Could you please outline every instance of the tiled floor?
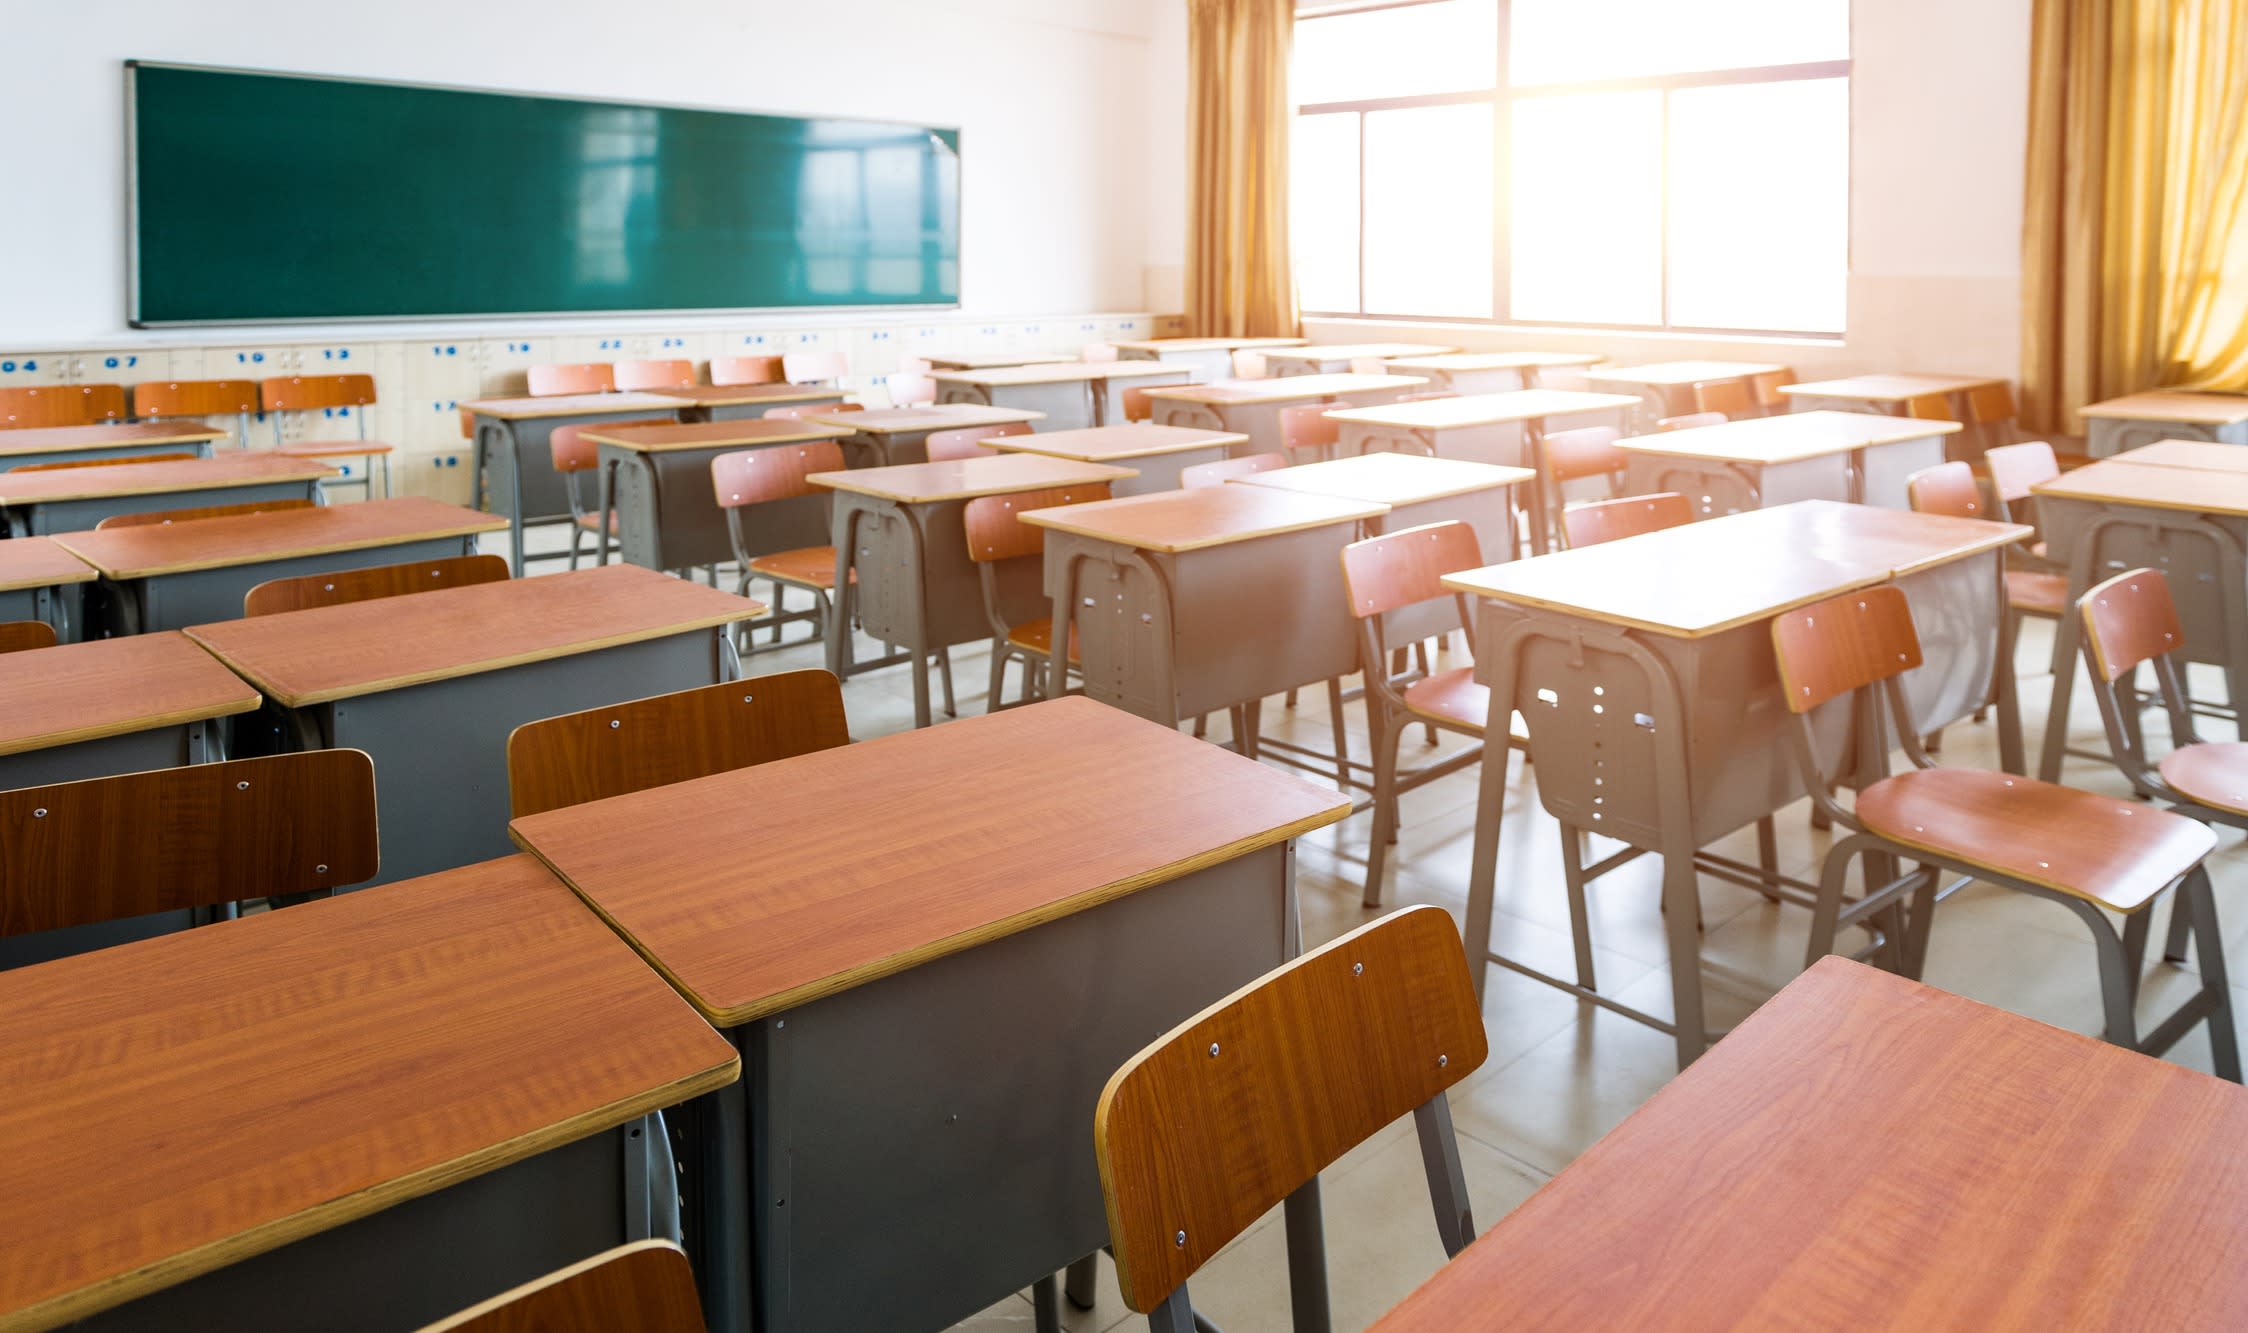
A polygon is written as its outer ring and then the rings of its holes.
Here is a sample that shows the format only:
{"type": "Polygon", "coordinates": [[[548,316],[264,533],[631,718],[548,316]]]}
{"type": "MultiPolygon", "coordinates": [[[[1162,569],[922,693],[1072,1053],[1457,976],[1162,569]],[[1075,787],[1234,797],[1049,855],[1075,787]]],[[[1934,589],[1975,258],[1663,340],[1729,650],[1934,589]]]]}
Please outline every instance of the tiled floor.
{"type": "MultiPolygon", "coordinates": [[[[1647,1099],[1676,1071],[1669,1037],[1496,967],[1485,981],[1490,1058],[1452,1097],[1477,1227],[1486,1228],[1647,1099]]],[[[2060,906],[1978,884],[1945,901],[1937,916],[1925,978],[1931,984],[2079,1032],[2098,1033],[2100,1008],[2092,945],[2077,917],[2060,906]]],[[[1322,1176],[1335,1328],[1360,1329],[1430,1275],[1443,1261],[1413,1138],[1402,1120],[1322,1176]]],[[[1703,879],[1704,958],[1730,975],[1707,975],[1711,1026],[1730,1026],[1802,968],[1808,914],[1708,878],[1703,879]]],[[[1568,970],[1569,942],[1555,825],[1535,804],[1535,775],[1517,760],[1507,804],[1495,935],[1500,951],[1560,973],[1568,970]]],[[[1474,768],[1407,795],[1384,908],[1429,902],[1464,916],[1478,776],[1474,768]]],[[[1669,986],[1654,858],[1642,858],[1596,882],[1591,897],[1599,986],[1626,1003],[1667,1015],[1669,986]]],[[[1282,1240],[1276,1212],[1214,1260],[1191,1284],[1196,1307],[1231,1333],[1289,1327],[1282,1240]]],[[[1363,812],[1301,841],[1297,865],[1307,948],[1373,919],[1359,901],[1371,815],[1363,812]]],[[[911,727],[911,689],[905,669],[895,668],[845,683],[852,735],[859,740],[911,727]]],[[[2214,867],[2232,976],[2248,979],[2248,853],[2239,834],[2221,830],[2214,867]]],[[[2045,626],[2030,621],[2021,650],[2024,727],[2034,757],[2050,687],[2045,626]]],[[[1813,879],[1829,835],[1810,830],[1805,802],[1778,818],[1782,870],[1813,879]]],[[[1268,702],[1266,732],[1323,745],[1329,732],[1323,691],[1309,689],[1293,713],[1268,702]]],[[[1944,763],[1996,768],[1995,727],[1989,724],[1956,727],[1945,736],[1944,763]]],[[[1100,1299],[1092,1312],[1065,1309],[1065,1326],[1078,1332],[1138,1326],[1119,1298],[1105,1260],[1100,1299]]],[[[988,658],[980,647],[952,654],[960,712],[981,713],[988,658]]],[[[2178,970],[2157,964],[2144,987],[2141,1017],[2163,1015],[2193,983],[2178,970]]],[[[1031,1327],[1028,1295],[1016,1295],[958,1326],[969,1331],[1031,1327]]],[[[2119,796],[2129,791],[2111,766],[2071,758],[2065,781],[2119,796]]],[[[2100,745],[2099,722],[2080,681],[2070,721],[2074,745],[2100,745]]],[[[821,665],[817,651],[801,648],[749,658],[750,674],[821,665]]],[[[2206,1071],[2207,1039],[2197,1027],[2168,1058],[2206,1071]]],[[[1362,756],[1366,729],[1354,705],[1347,722],[1362,756]]],[[[1417,734],[1406,739],[1406,763],[1426,756],[1417,734]]],[[[1733,853],[1754,859],[1745,831],[1733,853]]]]}

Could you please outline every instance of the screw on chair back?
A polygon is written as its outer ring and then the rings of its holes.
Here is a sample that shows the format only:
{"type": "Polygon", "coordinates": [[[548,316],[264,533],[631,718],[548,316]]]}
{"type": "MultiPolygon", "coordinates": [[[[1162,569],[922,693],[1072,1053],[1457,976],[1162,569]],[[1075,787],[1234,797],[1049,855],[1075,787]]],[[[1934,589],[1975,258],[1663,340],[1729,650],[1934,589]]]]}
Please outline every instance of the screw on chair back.
{"type": "Polygon", "coordinates": [[[530,396],[540,397],[609,392],[616,389],[614,366],[604,363],[578,363],[574,364],[545,364],[528,367],[527,385],[530,396]]]}
{"type": "Polygon", "coordinates": [[[1085,343],[1080,349],[1080,360],[1085,363],[1107,363],[1120,361],[1121,352],[1115,345],[1104,342],[1085,343]]]}
{"type": "Polygon", "coordinates": [[[1562,528],[1566,545],[1572,550],[1687,524],[1693,520],[1694,505],[1686,496],[1671,491],[1573,505],[1562,512],[1562,528]]]}
{"type": "Polygon", "coordinates": [[[1658,433],[1706,427],[1725,424],[1728,419],[1722,412],[1709,411],[1688,413],[1659,419],[1657,423],[1658,433]]]}
{"type": "Polygon", "coordinates": [[[898,407],[935,403],[938,390],[935,380],[925,372],[898,372],[885,376],[885,388],[891,404],[898,407]]]}
{"type": "Polygon", "coordinates": [[[1312,450],[1326,450],[1338,443],[1340,424],[1328,416],[1333,406],[1325,404],[1308,404],[1282,408],[1278,414],[1284,449],[1290,453],[1312,450]]]}
{"type": "Polygon", "coordinates": [[[178,522],[314,508],[315,501],[301,498],[287,498],[170,510],[110,515],[95,524],[97,530],[131,527],[167,525],[178,522]]]}
{"type": "Polygon", "coordinates": [[[1629,456],[1615,445],[1621,432],[1609,427],[1583,427],[1544,435],[1540,447],[1548,476],[1556,486],[1595,476],[1607,476],[1613,483],[1620,482],[1628,466],[1629,456]]]}
{"type": "Polygon", "coordinates": [[[1983,455],[1996,496],[2003,506],[2011,506],[2032,497],[2034,487],[2059,476],[2060,468],[2052,446],[2043,440],[1993,447],[1983,455]]]}
{"type": "Polygon", "coordinates": [[[1905,594],[1891,584],[1842,594],[1774,617],[1771,631],[1786,705],[1796,714],[1806,713],[1830,700],[1891,679],[1922,664],[1921,648],[1905,594]]]}
{"type": "MultiPolygon", "coordinates": [[[[1133,1057],[1109,1081],[1096,1107],[1095,1147],[1119,1281],[1127,1306],[1147,1314],[1156,1333],[1189,1333],[1195,1324],[1185,1285],[1201,1266],[1277,1204],[1287,1202],[1290,1235],[1318,1236],[1317,1173],[1408,1111],[1415,1115],[1443,1245],[1456,1255],[1474,1234],[1445,1093],[1485,1062],[1487,1042],[1457,929],[1442,909],[1425,906],[1394,912],[1278,969],[1196,1015],[1133,1057]]],[[[1318,1244],[1289,1245],[1298,1327],[1325,1327],[1325,1274],[1318,1244]]]]}
{"type": "Polygon", "coordinates": [[[0,387],[0,429],[66,427],[126,419],[126,394],[122,386],[109,384],[0,387]]]}
{"type": "Polygon", "coordinates": [[[492,554],[477,554],[270,580],[252,587],[245,596],[243,616],[251,617],[508,580],[511,574],[507,558],[492,554]]]}
{"type": "Polygon", "coordinates": [[[781,382],[783,373],[781,356],[756,356],[714,357],[709,364],[710,383],[717,386],[739,386],[781,382]]]}
{"type": "Polygon", "coordinates": [[[1180,471],[1180,489],[1187,490],[1206,488],[1222,485],[1234,478],[1287,467],[1286,457],[1278,452],[1266,452],[1241,457],[1229,458],[1187,467],[1180,471]]]}
{"type": "Polygon", "coordinates": [[[1948,396],[1942,393],[1931,393],[1908,398],[1904,402],[1906,414],[1909,418],[1927,420],[1950,420],[1954,419],[1948,396]]]}
{"type": "Polygon", "coordinates": [[[1962,461],[1949,461],[1916,471],[1907,478],[1908,503],[1914,512],[1964,518],[1989,518],[1978,483],[1969,464],[1962,461]]]}
{"type": "Polygon", "coordinates": [[[694,1276],[684,1252],[670,1240],[648,1239],[621,1246],[522,1285],[424,1329],[422,1333],[642,1333],[707,1333],[694,1276]]]}
{"type": "Polygon", "coordinates": [[[785,381],[794,384],[815,384],[838,383],[847,372],[847,361],[843,353],[821,350],[807,350],[787,353],[782,358],[782,370],[785,381]]]}
{"type": "Polygon", "coordinates": [[[28,620],[0,622],[0,654],[39,649],[56,646],[57,636],[52,626],[43,621],[28,620]]]}
{"type": "Polygon", "coordinates": [[[24,465],[11,470],[23,473],[135,464],[195,460],[197,455],[189,453],[164,453],[160,454],[65,460],[24,465]]]}
{"type": "Polygon", "coordinates": [[[1695,411],[1705,413],[1717,413],[1729,419],[1752,414],[1756,407],[1749,384],[1739,379],[1698,382],[1692,386],[1695,411]]]}
{"type": "Polygon", "coordinates": [[[983,440],[1033,433],[1030,423],[1010,422],[991,426],[964,427],[933,432],[924,439],[928,462],[938,462],[992,456],[998,452],[983,445],[983,440]]]}
{"type": "Polygon", "coordinates": [[[260,387],[263,410],[268,413],[316,410],[327,408],[368,406],[377,401],[374,378],[366,374],[276,377],[262,381],[260,387]]]}
{"type": "Polygon", "coordinates": [[[509,735],[507,757],[512,818],[708,776],[850,743],[839,681],[826,670],[807,669],[750,678],[614,704],[523,724],[509,735]]]}
{"type": "Polygon", "coordinates": [[[1122,401],[1124,418],[1128,422],[1146,422],[1153,420],[1153,401],[1146,387],[1128,387],[1123,390],[1122,401]]]}
{"type": "Polygon", "coordinates": [[[1798,383],[1797,373],[1791,368],[1782,368],[1777,370],[1757,373],[1750,378],[1752,395],[1757,407],[1768,413],[1786,411],[1790,405],[1789,396],[1780,391],[1783,387],[1798,383]]]}
{"type": "Polygon", "coordinates": [[[617,362],[612,368],[613,385],[619,391],[657,390],[693,386],[697,383],[693,361],[685,359],[641,360],[617,362]]]}
{"type": "Polygon", "coordinates": [[[132,408],[135,419],[154,420],[204,417],[222,415],[244,416],[260,411],[260,391],[257,382],[245,380],[147,381],[134,386],[132,392],[132,408]]]}

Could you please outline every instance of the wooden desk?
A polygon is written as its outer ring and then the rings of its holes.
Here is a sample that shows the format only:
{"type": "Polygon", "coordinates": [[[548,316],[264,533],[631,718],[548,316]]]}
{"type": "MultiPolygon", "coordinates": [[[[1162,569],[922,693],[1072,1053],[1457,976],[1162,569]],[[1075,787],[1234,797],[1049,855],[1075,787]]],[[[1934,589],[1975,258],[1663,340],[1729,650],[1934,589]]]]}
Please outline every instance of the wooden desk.
{"type": "Polygon", "coordinates": [[[1603,367],[1587,374],[1591,389],[1637,395],[1642,401],[1638,425],[1643,433],[1652,431],[1658,419],[1696,411],[1693,388],[1696,383],[1718,381],[1746,381],[1757,375],[1786,370],[1782,365],[1709,360],[1688,360],[1623,367],[1603,367]]]}
{"type": "MultiPolygon", "coordinates": [[[[1922,641],[1924,664],[1902,677],[1918,727],[1929,732],[1981,709],[1996,685],[2003,762],[2021,772],[2019,716],[2005,626],[2002,550],[2031,532],[2025,527],[1810,500],[1446,577],[1445,586],[1478,599],[1476,677],[1525,719],[1543,807],[1559,822],[1565,846],[1585,830],[1661,855],[1679,1063],[1688,1065],[1704,1048],[1696,894],[1697,867],[1754,876],[1758,868],[1719,860],[1700,849],[1794,801],[1805,792],[1786,732],[1793,724],[1780,690],[1768,624],[1774,615],[1855,588],[1894,583],[1908,597],[1922,641]]],[[[1510,740],[1507,729],[1494,727],[1486,738],[1466,936],[1471,959],[1488,958],[1510,740]]],[[[1854,744],[1853,700],[1836,700],[1814,714],[1823,761],[1837,772],[1854,744]]],[[[1850,769],[1861,786],[1873,771],[1874,755],[1861,753],[1850,769]]],[[[1629,1017],[1663,1025],[1601,997],[1629,1017]]]]}
{"type": "Polygon", "coordinates": [[[1961,423],[1832,411],[1798,412],[1624,439],[1618,445],[1630,455],[1628,494],[1680,491],[1695,504],[1698,517],[1706,517],[1809,499],[1845,501],[1909,510],[1908,479],[1913,473],[1944,461],[1944,438],[1963,429],[1961,423]]]}
{"type": "Polygon", "coordinates": [[[1385,361],[1385,372],[1417,375],[1427,380],[1431,386],[1464,394],[1485,394],[1515,391],[1533,387],[1537,371],[1547,368],[1591,366],[1605,359],[1598,353],[1524,352],[1458,353],[1393,357],[1385,361]]]}
{"type": "Polygon", "coordinates": [[[2168,466],[2202,471],[2235,472],[2248,471],[2248,449],[2237,445],[2202,441],[2166,439],[2132,449],[2116,460],[2142,466],[2168,466]]]}
{"type": "Polygon", "coordinates": [[[553,469],[549,439],[557,426],[677,416],[700,407],[694,400],[674,394],[634,392],[481,399],[459,405],[475,422],[473,502],[509,521],[511,565],[516,576],[523,574],[523,529],[529,525],[571,522],[571,514],[564,476],[553,469]]]}
{"type": "Polygon", "coordinates": [[[1454,346],[1397,342],[1309,345],[1289,349],[1278,349],[1264,352],[1268,373],[1277,377],[1350,373],[1354,362],[1402,357],[1421,357],[1447,354],[1459,350],[1454,346]]]}
{"type": "Polygon", "coordinates": [[[844,443],[849,467],[894,466],[927,462],[926,436],[943,430],[1041,422],[1045,413],[962,403],[952,403],[831,414],[810,418],[818,423],[843,428],[851,433],[844,443]]]}
{"type": "Polygon", "coordinates": [[[725,627],[763,611],[757,602],[633,566],[621,565],[196,626],[187,633],[273,701],[259,728],[237,727],[238,752],[357,747],[375,760],[383,852],[382,882],[466,864],[505,849],[508,795],[504,745],[515,726],[542,718],[717,682],[736,674],[725,627]]]}
{"type": "Polygon", "coordinates": [[[986,444],[1001,451],[1035,454],[1081,462],[1132,468],[1137,475],[1117,482],[1113,492],[1120,496],[1179,489],[1181,472],[1188,467],[1224,459],[1249,442],[1241,433],[1138,422],[1072,431],[1057,431],[989,439],[986,444]]]}
{"type": "Polygon", "coordinates": [[[1284,449],[1278,416],[1283,408],[1329,403],[1338,407],[1386,403],[1424,382],[1413,376],[1339,374],[1248,380],[1230,380],[1181,388],[1154,389],[1149,394],[1155,424],[1247,434],[1250,443],[1242,452],[1270,452],[1284,449]]]}
{"type": "Polygon", "coordinates": [[[227,438],[230,432],[215,429],[193,420],[173,422],[119,423],[0,431],[0,472],[34,464],[126,457],[157,453],[191,453],[199,457],[211,457],[213,441],[227,438]]]}
{"type": "Polygon", "coordinates": [[[1129,381],[1129,387],[1186,383],[1192,374],[1187,368],[1157,363],[1119,360],[1115,362],[1026,365],[971,371],[932,371],[942,403],[965,403],[1043,413],[1053,429],[1074,429],[1124,422],[1123,405],[1112,382],[1129,381]]]}
{"type": "Polygon", "coordinates": [[[1233,352],[1240,350],[1260,350],[1303,346],[1307,340],[1300,338],[1263,337],[1174,337],[1114,342],[1121,359],[1161,361],[1188,366],[1193,372],[1195,382],[1210,382],[1231,377],[1233,373],[1233,352]]]}
{"type": "Polygon", "coordinates": [[[1997,377],[1903,373],[1899,374],[1869,374],[1829,380],[1779,386],[1779,392],[1788,397],[1793,411],[1819,410],[1869,413],[1888,416],[1906,416],[1909,400],[1935,395],[1944,397],[1953,422],[1971,421],[1968,396],[1977,389],[2007,384],[2005,380],[1997,377]]]}
{"type": "MultiPolygon", "coordinates": [[[[852,586],[858,620],[868,635],[899,647],[912,658],[916,727],[931,724],[928,656],[942,648],[991,639],[977,568],[968,558],[964,520],[966,502],[977,497],[1132,478],[1132,470],[1031,454],[997,454],[948,462],[912,464],[813,474],[807,480],[833,490],[832,542],[838,554],[837,587],[852,586]]],[[[1003,562],[996,567],[1001,608],[1011,624],[1036,618],[1047,609],[1042,581],[1003,562]]],[[[835,616],[827,629],[827,669],[843,676],[846,621],[835,616]]]]}
{"type": "Polygon", "coordinates": [[[208,754],[205,726],[217,719],[254,711],[261,701],[256,692],[182,634],[168,632],[0,654],[0,754],[0,789],[14,789],[202,762],[208,754]]]}
{"type": "Polygon", "coordinates": [[[13,1148],[0,1163],[0,1324],[35,1330],[123,1306],[87,1327],[408,1329],[618,1243],[670,1230],[669,1159],[659,1110],[737,1079],[735,1052],[532,858],[512,857],[368,894],[349,895],[0,974],[0,1065],[8,1083],[0,1124],[13,1148]]]}
{"type": "Polygon", "coordinates": [[[2170,391],[2142,392],[2090,405],[2080,410],[2088,429],[2087,451],[2095,458],[2111,456],[2161,439],[2193,439],[2235,444],[2248,443],[2248,395],[2170,391]]]}
{"type": "Polygon", "coordinates": [[[660,390],[663,397],[681,399],[693,405],[680,413],[682,421],[722,421],[762,418],[774,407],[830,405],[844,402],[846,394],[841,388],[830,386],[777,383],[737,386],[696,385],[660,390]]]}
{"type": "Polygon", "coordinates": [[[949,371],[974,371],[1024,365],[1042,365],[1076,363],[1080,358],[1060,353],[1009,352],[963,353],[935,353],[917,352],[912,354],[934,370],[949,371]]]}
{"type": "Polygon", "coordinates": [[[223,456],[174,461],[73,468],[51,471],[0,473],[0,520],[9,536],[40,535],[91,528],[112,515],[289,499],[320,502],[320,482],[341,474],[318,462],[263,453],[231,452],[223,456]]]}
{"type": "Polygon", "coordinates": [[[37,537],[0,540],[0,621],[39,620],[52,625],[65,642],[74,637],[82,616],[76,613],[77,589],[96,580],[95,570],[49,538],[37,537]]]}
{"type": "Polygon", "coordinates": [[[265,580],[475,553],[477,535],[506,527],[500,518],[421,497],[400,497],[350,504],[197,519],[178,523],[59,534],[54,540],[101,573],[104,624],[112,634],[133,634],[240,616],[245,593],[265,580]]]}
{"type": "Polygon", "coordinates": [[[743,1049],[751,1078],[689,1108],[687,1165],[714,1213],[688,1222],[712,1329],[760,1330],[942,1328],[1094,1251],[1107,1234],[1088,1124],[1107,1076],[1150,1038],[1296,952],[1291,839],[1348,813],[1341,796],[1080,698],[1064,698],[519,820],[512,830],[743,1049]]]}
{"type": "Polygon", "coordinates": [[[2237,1148],[2248,1128],[2248,1096],[2239,1087],[1831,956],[1814,966],[1375,1325],[1376,1333],[1418,1333],[1504,1326],[1518,1329],[1830,1327],[1888,1328],[2237,1327],[2248,1321],[2248,1183],[2237,1148]]]}
{"type": "MultiPolygon", "coordinates": [[[[621,559],[650,569],[677,570],[722,564],[735,558],[724,510],[719,506],[710,469],[712,459],[729,452],[845,438],[849,430],[808,420],[735,417],[716,421],[660,426],[588,428],[581,438],[598,446],[597,513],[616,511],[621,559]]],[[[825,543],[828,525],[825,497],[808,496],[753,505],[744,514],[744,534],[751,556],[825,543]]],[[[597,564],[608,564],[609,553],[604,543],[597,564]]]]}

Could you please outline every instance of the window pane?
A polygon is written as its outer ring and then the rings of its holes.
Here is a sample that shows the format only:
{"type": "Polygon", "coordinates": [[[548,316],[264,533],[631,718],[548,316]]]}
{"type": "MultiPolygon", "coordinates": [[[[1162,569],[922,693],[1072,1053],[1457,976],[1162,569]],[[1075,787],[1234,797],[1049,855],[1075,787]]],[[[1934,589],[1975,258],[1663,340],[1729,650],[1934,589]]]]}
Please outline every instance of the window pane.
{"type": "Polygon", "coordinates": [[[1660,91],[1522,98],[1513,104],[1510,315],[1513,320],[1653,325],[1661,322],[1661,228],[1658,193],[1661,176],[1661,95],[1660,91]]]}
{"type": "Polygon", "coordinates": [[[1577,82],[1671,73],[1848,59],[1849,53],[1848,0],[1538,0],[1512,0],[1510,38],[1510,72],[1516,86],[1577,82]]]}
{"type": "Polygon", "coordinates": [[[1673,325],[1803,332],[1843,332],[1848,260],[1848,81],[1833,79],[1677,90],[1670,100],[1670,320],[1673,325]]]}
{"type": "Polygon", "coordinates": [[[1295,25],[1291,89],[1297,105],[1494,88],[1497,73],[1496,0],[1441,0],[1435,3],[1303,19],[1295,25]]]}
{"type": "Polygon", "coordinates": [[[1358,202],[1359,114],[1354,112],[1295,117],[1290,163],[1292,264],[1301,308],[1319,312],[1354,312],[1358,310],[1359,207],[1358,202]]]}
{"type": "Polygon", "coordinates": [[[1493,240],[1493,113],[1489,104],[1478,104],[1372,111],[1365,116],[1365,308],[1369,313],[1490,317],[1493,240]]]}

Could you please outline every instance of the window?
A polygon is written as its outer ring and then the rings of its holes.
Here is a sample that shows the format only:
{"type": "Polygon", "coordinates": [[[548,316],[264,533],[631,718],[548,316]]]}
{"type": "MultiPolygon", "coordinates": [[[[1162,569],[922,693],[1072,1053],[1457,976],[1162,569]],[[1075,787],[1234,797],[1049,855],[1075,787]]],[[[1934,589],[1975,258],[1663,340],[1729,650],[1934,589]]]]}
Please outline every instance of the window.
{"type": "Polygon", "coordinates": [[[1848,0],[1367,0],[1299,14],[1292,74],[1298,102],[1291,170],[1293,255],[1302,307],[1309,313],[1704,331],[1830,334],[1844,331],[1848,225],[1848,0]]]}

